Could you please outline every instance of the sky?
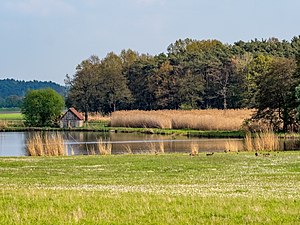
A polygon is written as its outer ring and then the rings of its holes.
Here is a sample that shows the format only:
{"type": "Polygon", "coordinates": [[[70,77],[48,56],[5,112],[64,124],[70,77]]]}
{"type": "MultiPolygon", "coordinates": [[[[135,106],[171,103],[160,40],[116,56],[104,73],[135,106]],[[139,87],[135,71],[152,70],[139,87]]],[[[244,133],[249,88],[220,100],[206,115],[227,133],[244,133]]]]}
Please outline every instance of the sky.
{"type": "Polygon", "coordinates": [[[78,64],[92,55],[96,55],[103,59],[110,51],[118,54],[124,49],[131,49],[141,53],[147,53],[154,55],[167,51],[167,47],[176,40],[188,38],[200,40],[215,39],[230,44],[240,40],[247,41],[255,39],[266,39],[273,37],[290,41],[295,36],[300,36],[300,0],[294,0],[160,0],[0,0],[0,79],[11,78],[21,80],[31,80],[52,81],[63,85],[66,74],[74,75],[78,64]]]}

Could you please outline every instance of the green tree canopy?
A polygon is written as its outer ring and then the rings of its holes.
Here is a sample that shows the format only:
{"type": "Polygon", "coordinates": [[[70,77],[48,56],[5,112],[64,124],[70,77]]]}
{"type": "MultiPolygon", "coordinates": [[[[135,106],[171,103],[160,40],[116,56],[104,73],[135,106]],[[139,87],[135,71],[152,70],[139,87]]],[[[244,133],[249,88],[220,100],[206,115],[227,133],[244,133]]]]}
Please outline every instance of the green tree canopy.
{"type": "Polygon", "coordinates": [[[103,112],[108,113],[115,110],[126,109],[141,109],[146,110],[192,108],[196,109],[215,108],[221,109],[254,108],[258,110],[257,118],[267,119],[274,124],[279,124],[284,131],[294,123],[295,99],[295,88],[300,82],[299,56],[300,46],[300,35],[288,41],[271,38],[262,41],[255,39],[248,42],[239,41],[232,45],[215,40],[206,40],[180,39],[169,45],[166,53],[161,53],[154,56],[147,54],[140,54],[130,49],[124,50],[118,55],[110,53],[103,59],[93,56],[79,65],[73,78],[68,77],[69,84],[68,103],[85,112],[103,112]],[[298,72],[294,74],[295,66],[294,59],[298,59],[298,72]],[[274,93],[280,93],[280,97],[274,93]]]}
{"type": "Polygon", "coordinates": [[[26,123],[29,126],[39,127],[48,126],[55,126],[58,119],[60,115],[64,105],[64,100],[62,96],[52,89],[48,88],[46,89],[34,90],[28,91],[25,96],[23,104],[21,110],[25,117],[26,123]]]}
{"type": "Polygon", "coordinates": [[[127,84],[127,80],[123,72],[123,68],[122,59],[117,55],[111,52],[101,61],[101,68],[99,76],[98,88],[98,94],[100,101],[101,107],[101,111],[107,113],[112,112],[118,109],[122,109],[121,105],[126,105],[132,101],[132,95],[129,89],[127,84]]]}
{"type": "Polygon", "coordinates": [[[114,53],[109,53],[105,58],[101,60],[96,56],[92,56],[88,59],[81,62],[81,64],[77,66],[75,75],[72,77],[67,76],[65,82],[68,87],[67,106],[73,106],[85,113],[85,120],[88,121],[88,112],[98,112],[109,113],[118,109],[122,109],[122,105],[125,105],[131,102],[132,96],[127,84],[127,80],[124,74],[124,65],[129,66],[134,60],[134,52],[122,52],[123,59],[114,53]]]}
{"type": "Polygon", "coordinates": [[[269,68],[264,75],[262,74],[256,78],[257,92],[256,101],[258,110],[254,118],[259,119],[263,119],[269,122],[273,126],[275,130],[282,130],[285,132],[293,129],[293,125],[295,125],[296,119],[296,107],[297,109],[296,88],[300,82],[299,78],[296,74],[296,64],[295,60],[291,59],[283,58],[274,58],[270,63],[269,68]]]}
{"type": "Polygon", "coordinates": [[[76,67],[76,71],[75,76],[71,77],[67,75],[65,82],[68,88],[68,91],[66,103],[68,107],[75,107],[79,110],[85,113],[85,121],[88,121],[88,112],[94,111],[98,111],[97,86],[98,82],[97,78],[99,77],[100,69],[100,59],[96,56],[92,55],[91,57],[83,61],[76,67]]]}

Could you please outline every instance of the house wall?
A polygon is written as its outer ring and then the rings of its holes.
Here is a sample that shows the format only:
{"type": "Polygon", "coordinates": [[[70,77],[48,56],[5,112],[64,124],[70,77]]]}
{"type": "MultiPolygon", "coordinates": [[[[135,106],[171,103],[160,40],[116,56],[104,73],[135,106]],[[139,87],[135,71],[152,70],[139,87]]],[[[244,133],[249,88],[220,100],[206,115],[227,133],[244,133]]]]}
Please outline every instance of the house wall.
{"type": "Polygon", "coordinates": [[[78,120],[78,119],[74,114],[69,111],[61,118],[60,125],[60,127],[63,128],[70,128],[79,127],[83,126],[83,122],[82,120],[78,120]]]}

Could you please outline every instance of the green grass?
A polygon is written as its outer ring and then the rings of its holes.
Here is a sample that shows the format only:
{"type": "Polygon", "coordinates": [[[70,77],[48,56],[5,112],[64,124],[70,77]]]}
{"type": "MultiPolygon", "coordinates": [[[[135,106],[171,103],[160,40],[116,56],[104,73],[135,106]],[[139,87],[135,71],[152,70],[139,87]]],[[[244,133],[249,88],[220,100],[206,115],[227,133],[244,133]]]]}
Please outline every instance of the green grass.
{"type": "Polygon", "coordinates": [[[227,154],[221,153],[208,157],[203,153],[196,157],[180,154],[150,155],[79,156],[73,157],[42,157],[0,158],[0,224],[299,224],[300,216],[300,152],[281,152],[272,154],[268,157],[257,157],[252,153],[227,154]]]}
{"type": "MultiPolygon", "coordinates": [[[[92,122],[87,125],[89,126],[85,126],[78,128],[74,128],[70,129],[66,128],[60,129],[62,128],[39,127],[32,128],[30,127],[26,127],[22,124],[17,123],[16,119],[2,119],[10,123],[8,125],[5,129],[5,131],[29,131],[36,130],[38,131],[43,130],[48,131],[46,130],[62,131],[60,130],[85,131],[93,131],[106,132],[113,131],[121,133],[143,133],[150,134],[173,135],[186,136],[195,137],[218,138],[241,138],[245,136],[245,132],[240,130],[241,131],[203,131],[184,129],[168,129],[136,128],[111,127],[107,127],[107,122],[96,122],[98,123],[92,122]]],[[[1,123],[1,113],[0,115],[0,121],[1,123]]]]}
{"type": "Polygon", "coordinates": [[[15,113],[0,113],[0,120],[23,120],[23,116],[22,114],[18,112],[13,112],[15,113]]]}
{"type": "Polygon", "coordinates": [[[108,127],[105,129],[111,130],[115,130],[116,132],[127,133],[135,132],[152,134],[173,135],[181,135],[193,137],[197,137],[218,138],[229,138],[227,137],[236,138],[241,138],[245,136],[245,132],[241,130],[237,131],[221,131],[217,130],[205,131],[186,129],[170,129],[150,128],[134,128],[114,127],[108,127]]]}

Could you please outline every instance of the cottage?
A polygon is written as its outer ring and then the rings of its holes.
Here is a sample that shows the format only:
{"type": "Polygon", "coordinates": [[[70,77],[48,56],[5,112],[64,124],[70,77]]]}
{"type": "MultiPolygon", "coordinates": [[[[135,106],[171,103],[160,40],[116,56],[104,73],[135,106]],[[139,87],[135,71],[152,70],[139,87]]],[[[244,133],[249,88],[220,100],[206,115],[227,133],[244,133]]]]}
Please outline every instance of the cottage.
{"type": "Polygon", "coordinates": [[[70,128],[79,127],[83,126],[84,121],[84,117],[74,108],[69,108],[61,118],[60,121],[60,127],[63,128],[70,128]]]}

